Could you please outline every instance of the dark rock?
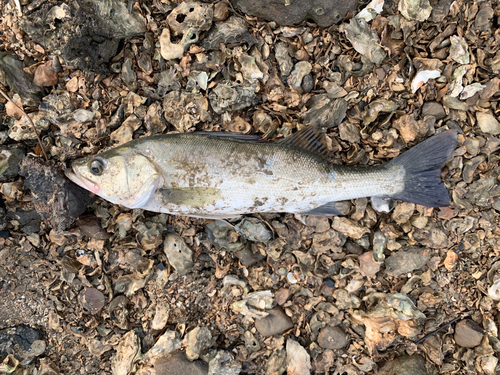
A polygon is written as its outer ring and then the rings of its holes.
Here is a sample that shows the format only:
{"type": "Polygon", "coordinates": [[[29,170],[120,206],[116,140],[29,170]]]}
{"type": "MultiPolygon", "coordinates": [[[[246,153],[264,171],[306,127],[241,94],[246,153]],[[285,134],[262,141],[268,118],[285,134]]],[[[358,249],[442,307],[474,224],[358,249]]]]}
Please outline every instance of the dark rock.
{"type": "Polygon", "coordinates": [[[111,234],[106,232],[101,225],[101,220],[95,216],[91,215],[85,215],[84,217],[79,217],[77,221],[77,225],[81,232],[84,236],[98,240],[105,240],[110,238],[111,234]]]}
{"type": "Polygon", "coordinates": [[[8,223],[6,216],[5,209],[1,207],[0,208],[0,231],[2,231],[7,227],[8,223]]]}
{"type": "Polygon", "coordinates": [[[211,91],[208,97],[213,110],[218,114],[228,111],[237,111],[256,104],[258,100],[257,96],[255,93],[255,88],[251,86],[245,86],[236,84],[232,82],[222,81],[211,91]]]}
{"type": "Polygon", "coordinates": [[[413,248],[406,251],[399,251],[387,258],[385,262],[387,267],[386,272],[389,275],[395,277],[405,274],[414,270],[422,268],[427,262],[430,258],[431,254],[429,250],[425,248],[413,248]]]}
{"type": "Polygon", "coordinates": [[[0,181],[5,181],[11,178],[17,177],[19,175],[20,167],[21,163],[25,156],[25,152],[24,149],[18,147],[14,148],[0,147],[0,181]]]}
{"type": "Polygon", "coordinates": [[[316,126],[331,127],[338,126],[346,116],[347,108],[347,102],[343,99],[331,99],[325,94],[323,95],[315,95],[308,101],[307,106],[309,108],[303,115],[303,120],[306,125],[316,126]]]}
{"type": "Polygon", "coordinates": [[[208,365],[201,360],[189,361],[186,356],[184,352],[178,351],[174,351],[163,357],[159,358],[155,361],[155,369],[157,374],[180,375],[208,375],[208,365]]]}
{"type": "Polygon", "coordinates": [[[53,2],[45,3],[34,12],[24,15],[20,22],[21,27],[35,42],[40,44],[53,53],[60,56],[67,65],[71,65],[86,70],[101,73],[108,72],[108,64],[116,54],[121,40],[143,34],[146,30],[146,23],[143,17],[136,11],[130,10],[125,3],[119,0],[92,0],[88,1],[77,1],[61,2],[55,6],[53,2]]]}
{"type": "Polygon", "coordinates": [[[293,327],[293,323],[291,320],[280,307],[276,307],[269,311],[269,316],[255,320],[255,326],[259,333],[264,337],[282,334],[293,327]]]}
{"type": "Polygon", "coordinates": [[[35,208],[45,222],[53,229],[57,231],[62,231],[69,227],[76,219],[81,214],[85,211],[86,207],[91,201],[89,192],[70,182],[63,174],[60,170],[53,165],[46,165],[33,158],[26,158],[23,163],[21,173],[26,178],[24,182],[25,187],[31,191],[35,208]]]}
{"type": "Polygon", "coordinates": [[[379,370],[377,374],[380,375],[429,375],[434,374],[434,371],[428,371],[426,367],[426,362],[424,358],[420,355],[416,355],[408,356],[404,355],[391,361],[385,363],[379,370]]]}
{"type": "Polygon", "coordinates": [[[442,119],[446,117],[446,114],[443,107],[440,103],[436,102],[427,102],[423,104],[422,109],[422,117],[429,116],[433,116],[438,120],[442,119]]]}
{"type": "Polygon", "coordinates": [[[474,321],[470,319],[465,319],[459,322],[458,322],[455,328],[455,333],[454,338],[457,345],[468,348],[472,348],[478,346],[481,342],[484,335],[482,328],[474,321]]]}
{"type": "Polygon", "coordinates": [[[271,21],[274,21],[280,25],[295,25],[300,23],[305,20],[312,20],[317,23],[320,27],[328,27],[335,23],[339,23],[349,11],[355,11],[358,2],[354,0],[345,1],[331,0],[290,0],[288,4],[280,0],[232,0],[231,2],[244,13],[271,21]]]}
{"type": "Polygon", "coordinates": [[[249,47],[260,43],[248,32],[248,28],[245,20],[237,16],[231,16],[226,22],[216,23],[207,33],[206,37],[200,45],[207,50],[215,50],[220,48],[220,42],[228,46],[233,46],[241,44],[245,42],[249,45],[249,47]]]}
{"type": "Polygon", "coordinates": [[[38,106],[43,95],[42,89],[34,84],[28,74],[24,70],[24,64],[15,55],[4,53],[0,53],[0,70],[4,73],[6,82],[9,87],[12,91],[20,96],[24,105],[36,107],[38,106]]]}
{"type": "Polygon", "coordinates": [[[341,328],[337,326],[333,327],[329,326],[325,326],[327,327],[322,328],[319,334],[317,339],[319,346],[325,349],[341,349],[346,347],[349,343],[349,337],[341,328]]]}
{"type": "Polygon", "coordinates": [[[254,264],[263,259],[264,259],[264,257],[259,251],[253,252],[251,249],[249,245],[247,245],[242,249],[238,251],[235,252],[235,254],[238,258],[243,266],[248,267],[254,264]]]}
{"type": "Polygon", "coordinates": [[[20,325],[15,327],[0,330],[0,358],[3,358],[12,353],[18,360],[23,360],[22,363],[25,364],[29,363],[35,357],[41,354],[45,351],[46,344],[42,339],[42,332],[36,329],[24,325],[20,325]]]}
{"type": "Polygon", "coordinates": [[[22,228],[23,232],[28,233],[37,233],[40,229],[41,221],[41,217],[35,209],[29,210],[24,210],[20,209],[15,211],[7,211],[7,216],[12,219],[18,221],[22,228]]]}

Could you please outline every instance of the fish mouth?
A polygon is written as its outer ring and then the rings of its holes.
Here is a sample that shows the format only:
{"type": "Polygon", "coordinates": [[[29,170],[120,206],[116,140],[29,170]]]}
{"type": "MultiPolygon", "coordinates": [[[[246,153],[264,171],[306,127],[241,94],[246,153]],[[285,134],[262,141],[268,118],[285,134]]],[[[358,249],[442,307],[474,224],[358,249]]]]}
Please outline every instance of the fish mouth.
{"type": "Polygon", "coordinates": [[[81,175],[77,170],[73,168],[73,163],[71,163],[69,167],[64,169],[64,172],[67,178],[77,185],[96,194],[98,193],[100,189],[97,183],[81,175]]]}

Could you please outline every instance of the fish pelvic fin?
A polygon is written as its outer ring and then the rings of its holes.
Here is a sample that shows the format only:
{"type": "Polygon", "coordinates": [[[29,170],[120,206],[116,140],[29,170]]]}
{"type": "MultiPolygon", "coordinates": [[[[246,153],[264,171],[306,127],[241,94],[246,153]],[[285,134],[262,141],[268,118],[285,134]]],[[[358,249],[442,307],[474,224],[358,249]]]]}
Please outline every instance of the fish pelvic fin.
{"type": "Polygon", "coordinates": [[[449,193],[441,179],[441,170],[450,158],[457,145],[457,130],[449,130],[440,133],[424,141],[392,160],[387,164],[387,168],[403,166],[404,170],[404,190],[390,197],[399,200],[431,207],[440,207],[450,205],[450,200],[449,193]]]}
{"type": "Polygon", "coordinates": [[[308,211],[302,212],[300,213],[306,215],[319,216],[341,216],[346,214],[347,213],[341,211],[337,206],[338,205],[335,204],[339,202],[330,202],[328,203],[310,210],[308,211]]]}

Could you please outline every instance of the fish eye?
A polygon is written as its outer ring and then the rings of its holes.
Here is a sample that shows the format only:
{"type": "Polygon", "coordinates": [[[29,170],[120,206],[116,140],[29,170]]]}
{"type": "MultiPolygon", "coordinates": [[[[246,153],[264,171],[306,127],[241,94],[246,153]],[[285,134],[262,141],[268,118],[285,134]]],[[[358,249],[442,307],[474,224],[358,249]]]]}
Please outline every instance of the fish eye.
{"type": "Polygon", "coordinates": [[[98,159],[94,159],[91,163],[90,165],[90,169],[91,173],[98,176],[101,175],[104,169],[104,165],[102,161],[98,159]]]}

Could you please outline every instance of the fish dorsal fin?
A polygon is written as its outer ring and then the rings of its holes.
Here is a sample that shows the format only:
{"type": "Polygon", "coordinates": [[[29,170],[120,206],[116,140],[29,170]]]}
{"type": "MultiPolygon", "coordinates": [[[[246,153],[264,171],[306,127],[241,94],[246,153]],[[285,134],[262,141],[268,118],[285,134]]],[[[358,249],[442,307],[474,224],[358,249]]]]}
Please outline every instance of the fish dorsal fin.
{"type": "Polygon", "coordinates": [[[289,147],[299,148],[319,156],[327,160],[330,158],[330,153],[324,142],[324,132],[317,126],[308,126],[288,137],[278,141],[279,144],[288,146],[289,147]]]}

